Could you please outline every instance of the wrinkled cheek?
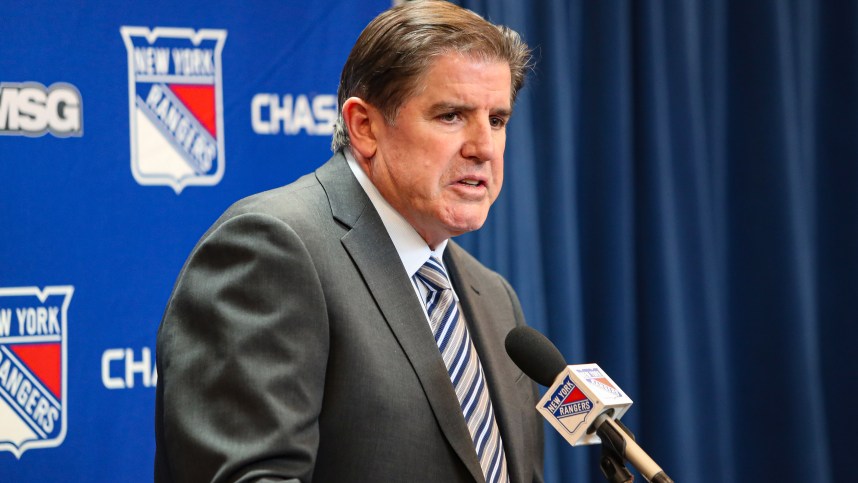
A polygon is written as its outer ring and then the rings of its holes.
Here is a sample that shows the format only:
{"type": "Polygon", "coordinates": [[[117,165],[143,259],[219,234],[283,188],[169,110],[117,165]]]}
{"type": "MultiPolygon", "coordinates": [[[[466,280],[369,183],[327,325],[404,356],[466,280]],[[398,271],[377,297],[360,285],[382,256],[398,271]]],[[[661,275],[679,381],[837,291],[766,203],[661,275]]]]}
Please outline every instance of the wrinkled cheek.
{"type": "Polygon", "coordinates": [[[493,178],[493,190],[491,194],[491,198],[492,204],[496,200],[500,193],[502,188],[504,179],[503,172],[503,168],[501,163],[500,167],[496,167],[493,178]]]}

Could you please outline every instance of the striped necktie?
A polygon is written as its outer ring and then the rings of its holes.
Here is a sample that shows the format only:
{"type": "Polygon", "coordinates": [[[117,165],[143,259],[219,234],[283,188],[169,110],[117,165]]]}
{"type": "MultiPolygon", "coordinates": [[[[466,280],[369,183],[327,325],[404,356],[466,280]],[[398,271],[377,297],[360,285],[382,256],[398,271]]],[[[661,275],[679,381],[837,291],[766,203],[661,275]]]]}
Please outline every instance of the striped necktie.
{"type": "Polygon", "coordinates": [[[458,398],[464,417],[473,440],[478,458],[487,482],[509,482],[506,460],[500,434],[494,415],[492,405],[479,359],[469,336],[465,321],[461,314],[443,265],[435,257],[431,257],[415,274],[415,278],[427,288],[426,306],[431,328],[458,398]]]}

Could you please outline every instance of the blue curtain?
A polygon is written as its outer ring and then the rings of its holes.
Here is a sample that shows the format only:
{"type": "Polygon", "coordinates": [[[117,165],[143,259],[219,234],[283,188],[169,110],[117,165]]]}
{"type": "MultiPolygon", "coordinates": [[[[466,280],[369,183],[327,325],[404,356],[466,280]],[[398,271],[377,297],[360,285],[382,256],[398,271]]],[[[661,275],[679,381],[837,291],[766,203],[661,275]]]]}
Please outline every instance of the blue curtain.
{"type": "MultiPolygon", "coordinates": [[[[507,277],[518,291],[529,323],[553,339],[570,363],[598,362],[636,402],[625,420],[647,452],[678,482],[855,482],[851,451],[858,429],[851,411],[856,402],[858,329],[858,2],[706,0],[676,1],[467,0],[458,2],[496,22],[515,27],[536,50],[537,66],[518,102],[507,141],[505,188],[483,230],[460,238],[463,245],[507,277]]],[[[571,448],[548,427],[546,477],[548,482],[604,482],[597,465],[598,448],[571,448]]]]}

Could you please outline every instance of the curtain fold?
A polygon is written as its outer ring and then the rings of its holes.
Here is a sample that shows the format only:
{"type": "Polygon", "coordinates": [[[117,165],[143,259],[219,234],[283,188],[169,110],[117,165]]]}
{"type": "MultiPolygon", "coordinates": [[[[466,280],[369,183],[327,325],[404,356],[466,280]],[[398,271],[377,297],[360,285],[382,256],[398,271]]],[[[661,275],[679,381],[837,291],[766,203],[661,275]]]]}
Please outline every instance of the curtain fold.
{"type": "MultiPolygon", "coordinates": [[[[504,189],[483,230],[461,237],[459,242],[512,281],[530,323],[552,339],[570,363],[598,362],[636,402],[625,419],[643,447],[677,482],[850,481],[849,448],[857,427],[849,415],[858,378],[858,359],[853,355],[858,326],[858,19],[855,2],[771,1],[571,1],[465,0],[458,3],[519,31],[535,50],[538,64],[517,104],[508,135],[504,189]]],[[[547,426],[546,478],[548,482],[605,481],[597,467],[598,447],[571,448],[547,426]]]]}

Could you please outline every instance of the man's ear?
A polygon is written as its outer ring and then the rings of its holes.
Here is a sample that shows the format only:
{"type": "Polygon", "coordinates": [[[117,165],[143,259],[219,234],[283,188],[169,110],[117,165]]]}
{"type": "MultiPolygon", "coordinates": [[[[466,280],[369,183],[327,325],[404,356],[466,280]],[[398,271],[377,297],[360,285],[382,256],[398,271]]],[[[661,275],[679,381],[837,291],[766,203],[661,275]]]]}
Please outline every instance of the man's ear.
{"type": "Polygon", "coordinates": [[[342,115],[348,131],[351,148],[364,159],[369,160],[375,155],[377,148],[376,132],[373,128],[373,119],[379,116],[372,116],[370,111],[374,109],[370,104],[357,97],[351,97],[344,102],[342,110],[342,115]]]}

